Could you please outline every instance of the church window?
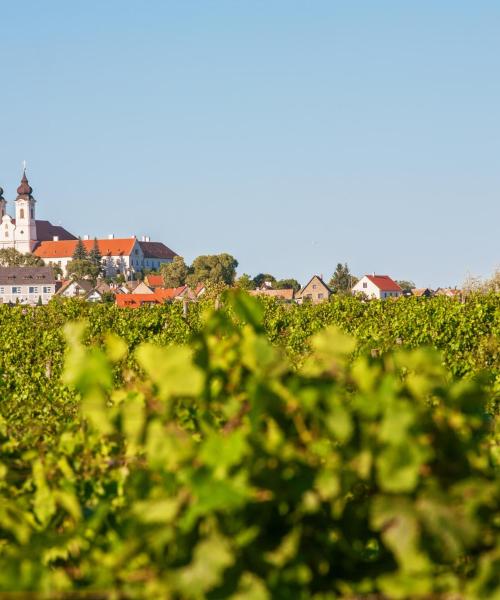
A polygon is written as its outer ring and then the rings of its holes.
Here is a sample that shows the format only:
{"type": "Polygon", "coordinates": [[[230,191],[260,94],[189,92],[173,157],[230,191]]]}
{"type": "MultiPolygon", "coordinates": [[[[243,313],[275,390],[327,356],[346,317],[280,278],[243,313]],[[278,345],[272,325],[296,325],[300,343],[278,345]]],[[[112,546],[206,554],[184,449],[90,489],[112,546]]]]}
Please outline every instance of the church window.
{"type": "Polygon", "coordinates": [[[32,207],[31,210],[31,218],[34,218],[34,211],[32,207]]]}
{"type": "Polygon", "coordinates": [[[19,217],[20,219],[24,219],[24,210],[22,207],[20,210],[19,217]]]}
{"type": "Polygon", "coordinates": [[[7,228],[5,231],[5,236],[6,238],[9,237],[9,233],[7,228]]]}
{"type": "Polygon", "coordinates": [[[22,229],[20,232],[21,235],[25,233],[24,232],[22,229]]]}

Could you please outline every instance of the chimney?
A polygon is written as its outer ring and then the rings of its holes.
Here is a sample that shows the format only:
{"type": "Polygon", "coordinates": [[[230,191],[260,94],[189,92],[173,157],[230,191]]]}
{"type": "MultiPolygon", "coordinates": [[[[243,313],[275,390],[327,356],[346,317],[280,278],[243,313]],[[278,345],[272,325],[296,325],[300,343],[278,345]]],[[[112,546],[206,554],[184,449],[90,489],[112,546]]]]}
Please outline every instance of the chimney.
{"type": "Polygon", "coordinates": [[[83,237],[84,240],[89,240],[89,235],[87,234],[86,233],[83,237]]]}
{"type": "Polygon", "coordinates": [[[53,241],[59,241],[59,236],[55,235],[53,237],[53,241]]]}
{"type": "Polygon", "coordinates": [[[114,240],[114,233],[113,235],[112,233],[108,235],[108,239],[112,240],[113,238],[114,240]]]}

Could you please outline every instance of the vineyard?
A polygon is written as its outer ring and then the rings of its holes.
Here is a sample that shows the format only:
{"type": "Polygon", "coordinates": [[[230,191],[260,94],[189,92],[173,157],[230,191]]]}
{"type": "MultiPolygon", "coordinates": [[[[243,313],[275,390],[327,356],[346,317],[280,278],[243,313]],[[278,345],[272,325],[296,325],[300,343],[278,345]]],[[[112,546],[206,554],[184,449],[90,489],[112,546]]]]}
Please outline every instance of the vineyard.
{"type": "Polygon", "coordinates": [[[353,298],[336,298],[328,304],[295,306],[229,293],[216,309],[210,300],[191,305],[185,317],[180,303],[131,311],[74,300],[30,308],[0,306],[0,591],[36,592],[39,598],[292,599],[417,598],[500,599],[500,294],[470,296],[466,303],[440,298],[363,303],[353,298]]]}

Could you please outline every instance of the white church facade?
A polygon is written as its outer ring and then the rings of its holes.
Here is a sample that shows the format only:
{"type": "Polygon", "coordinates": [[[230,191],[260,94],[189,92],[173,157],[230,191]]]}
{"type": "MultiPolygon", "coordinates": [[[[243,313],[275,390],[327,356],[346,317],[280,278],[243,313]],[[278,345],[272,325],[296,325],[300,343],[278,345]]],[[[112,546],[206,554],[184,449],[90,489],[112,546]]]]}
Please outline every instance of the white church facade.
{"type": "MultiPolygon", "coordinates": [[[[59,266],[65,275],[71,275],[67,271],[67,264],[71,262],[78,238],[61,226],[56,226],[49,222],[36,219],[36,201],[32,194],[32,190],[24,170],[15,201],[15,218],[11,217],[7,212],[7,202],[3,196],[3,190],[0,186],[0,211],[1,215],[0,236],[0,248],[14,248],[22,253],[32,253],[44,260],[45,263],[59,266]]],[[[102,257],[103,271],[109,277],[120,273],[129,278],[135,273],[145,269],[156,270],[163,263],[172,261],[177,254],[162,243],[150,241],[149,237],[143,237],[141,241],[134,236],[115,239],[112,234],[105,239],[96,240],[102,257]]],[[[93,247],[94,241],[85,236],[83,244],[88,252],[93,247]]]]}
{"type": "Polygon", "coordinates": [[[36,220],[36,201],[32,194],[33,191],[24,172],[20,185],[17,189],[17,196],[15,202],[15,218],[7,214],[7,202],[2,194],[4,189],[0,188],[0,212],[1,216],[0,239],[0,248],[14,248],[22,253],[31,253],[41,242],[55,239],[66,240],[77,240],[75,236],[62,227],[53,225],[48,221],[36,220]]]}

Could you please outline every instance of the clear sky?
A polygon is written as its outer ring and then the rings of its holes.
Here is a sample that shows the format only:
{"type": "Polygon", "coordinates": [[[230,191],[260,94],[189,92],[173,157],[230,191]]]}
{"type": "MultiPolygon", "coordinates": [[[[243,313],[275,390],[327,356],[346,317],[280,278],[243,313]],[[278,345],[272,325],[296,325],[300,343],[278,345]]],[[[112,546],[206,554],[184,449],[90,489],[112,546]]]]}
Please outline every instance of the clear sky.
{"type": "Polygon", "coordinates": [[[0,1],[0,183],[8,200],[14,199],[24,158],[37,202],[38,215],[82,235],[148,235],[165,243],[189,261],[199,254],[230,252],[240,261],[240,273],[270,272],[279,277],[295,277],[304,283],[314,272],[329,277],[338,261],[347,262],[354,274],[377,272],[415,281],[419,286],[460,284],[468,272],[486,277],[500,261],[500,2],[479,0],[377,0],[210,0],[105,0],[8,2],[0,1]]]}

